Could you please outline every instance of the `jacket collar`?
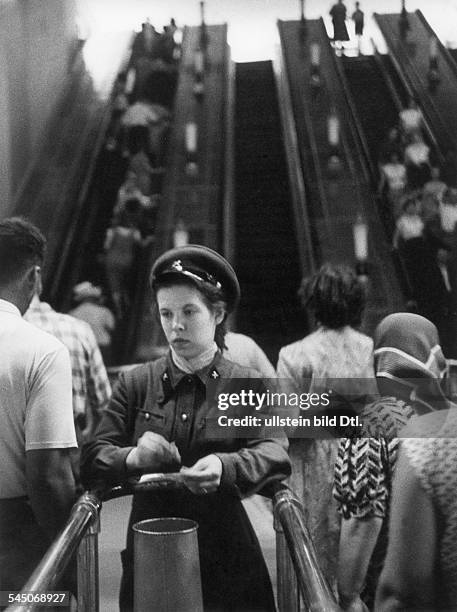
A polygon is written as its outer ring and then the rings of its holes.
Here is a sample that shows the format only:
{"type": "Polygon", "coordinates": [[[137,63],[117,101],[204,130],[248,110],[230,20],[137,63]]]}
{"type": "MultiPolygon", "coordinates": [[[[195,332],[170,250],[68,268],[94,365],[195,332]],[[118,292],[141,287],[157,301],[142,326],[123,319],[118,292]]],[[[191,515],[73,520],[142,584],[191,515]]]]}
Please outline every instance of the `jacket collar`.
{"type": "Polygon", "coordinates": [[[211,380],[216,380],[223,375],[223,360],[221,352],[219,350],[210,364],[206,367],[192,374],[188,374],[180,370],[174,363],[169,351],[164,362],[163,370],[160,376],[162,383],[164,395],[168,395],[167,391],[174,391],[183,379],[189,377],[189,376],[198,378],[205,386],[211,380]]]}

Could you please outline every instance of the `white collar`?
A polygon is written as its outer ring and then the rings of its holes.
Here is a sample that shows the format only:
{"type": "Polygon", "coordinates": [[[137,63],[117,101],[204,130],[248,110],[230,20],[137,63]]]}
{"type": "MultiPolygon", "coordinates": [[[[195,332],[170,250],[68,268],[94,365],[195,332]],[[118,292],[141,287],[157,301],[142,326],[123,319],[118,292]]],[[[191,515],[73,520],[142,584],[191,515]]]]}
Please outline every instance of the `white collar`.
{"type": "Polygon", "coordinates": [[[3,312],[12,314],[20,317],[22,316],[19,310],[16,305],[9,301],[0,298],[0,312],[3,312]]]}
{"type": "Polygon", "coordinates": [[[213,360],[218,348],[214,341],[211,346],[198,356],[190,359],[187,359],[178,355],[172,346],[170,347],[173,361],[178,368],[184,372],[189,374],[200,370],[209,365],[213,360]]]}

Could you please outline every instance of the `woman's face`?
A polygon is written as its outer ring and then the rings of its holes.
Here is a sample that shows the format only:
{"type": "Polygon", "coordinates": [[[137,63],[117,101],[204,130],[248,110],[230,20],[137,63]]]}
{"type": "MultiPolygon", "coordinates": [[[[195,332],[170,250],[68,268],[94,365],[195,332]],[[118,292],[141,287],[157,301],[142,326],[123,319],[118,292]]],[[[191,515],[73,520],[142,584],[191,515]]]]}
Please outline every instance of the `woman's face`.
{"type": "Polygon", "coordinates": [[[214,341],[216,326],[223,320],[223,312],[214,311],[209,309],[197,288],[185,285],[172,285],[174,286],[160,288],[157,292],[157,303],[162,327],[168,342],[180,356],[188,359],[196,357],[209,348],[214,341]]]}

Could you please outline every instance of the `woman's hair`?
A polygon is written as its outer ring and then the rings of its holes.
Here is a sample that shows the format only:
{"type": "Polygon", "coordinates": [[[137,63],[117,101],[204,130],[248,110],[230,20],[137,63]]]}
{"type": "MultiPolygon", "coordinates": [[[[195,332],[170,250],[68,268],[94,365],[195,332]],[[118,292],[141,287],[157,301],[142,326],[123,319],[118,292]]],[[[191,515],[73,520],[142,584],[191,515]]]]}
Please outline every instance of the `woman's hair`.
{"type": "Polygon", "coordinates": [[[317,321],[324,326],[335,329],[348,325],[355,327],[360,325],[362,314],[365,304],[365,291],[355,273],[350,267],[343,265],[324,264],[314,275],[304,279],[298,292],[304,307],[312,311],[317,321]]]}
{"type": "MultiPolygon", "coordinates": [[[[211,312],[215,313],[219,307],[224,313],[223,320],[216,327],[214,339],[219,349],[225,349],[225,336],[227,332],[226,321],[227,317],[226,302],[223,295],[219,289],[205,282],[195,282],[183,276],[170,275],[161,280],[155,282],[153,290],[154,295],[157,296],[158,289],[176,286],[189,286],[199,291],[205,304],[211,312]]],[[[157,301],[155,302],[154,309],[158,317],[157,301]]]]}

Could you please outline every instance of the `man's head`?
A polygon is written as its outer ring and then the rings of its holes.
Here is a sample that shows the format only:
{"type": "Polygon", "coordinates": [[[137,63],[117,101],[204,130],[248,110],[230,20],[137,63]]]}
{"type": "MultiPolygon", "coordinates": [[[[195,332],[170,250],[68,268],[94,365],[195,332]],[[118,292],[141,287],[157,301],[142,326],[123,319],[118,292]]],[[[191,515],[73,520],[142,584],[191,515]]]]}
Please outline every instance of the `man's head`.
{"type": "Polygon", "coordinates": [[[12,302],[18,307],[22,314],[26,311],[34,294],[41,282],[41,267],[43,263],[46,243],[44,236],[36,226],[22,218],[14,217],[0,221],[0,297],[12,302]]]}

